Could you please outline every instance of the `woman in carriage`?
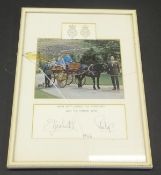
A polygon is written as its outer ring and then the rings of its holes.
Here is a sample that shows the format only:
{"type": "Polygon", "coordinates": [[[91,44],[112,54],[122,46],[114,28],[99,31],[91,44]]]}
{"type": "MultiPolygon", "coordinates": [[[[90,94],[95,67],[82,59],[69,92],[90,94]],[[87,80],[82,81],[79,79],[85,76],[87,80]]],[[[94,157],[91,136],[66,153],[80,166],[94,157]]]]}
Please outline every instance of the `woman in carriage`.
{"type": "Polygon", "coordinates": [[[64,52],[62,57],[61,55],[55,63],[57,65],[62,66],[65,70],[67,68],[69,64],[73,62],[73,60],[71,56],[70,56],[68,52],[64,52]]]}

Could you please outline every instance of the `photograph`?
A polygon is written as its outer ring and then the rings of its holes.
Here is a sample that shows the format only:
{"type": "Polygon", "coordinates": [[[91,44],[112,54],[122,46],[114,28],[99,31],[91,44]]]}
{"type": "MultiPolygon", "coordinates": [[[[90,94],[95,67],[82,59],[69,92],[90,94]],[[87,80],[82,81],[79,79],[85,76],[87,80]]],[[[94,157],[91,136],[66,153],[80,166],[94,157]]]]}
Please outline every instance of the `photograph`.
{"type": "Polygon", "coordinates": [[[35,98],[42,99],[46,99],[50,98],[55,99],[120,99],[124,98],[123,78],[122,71],[121,57],[120,42],[119,40],[93,40],[71,39],[63,39],[43,38],[39,38],[37,41],[36,67],[35,88],[35,98]]]}

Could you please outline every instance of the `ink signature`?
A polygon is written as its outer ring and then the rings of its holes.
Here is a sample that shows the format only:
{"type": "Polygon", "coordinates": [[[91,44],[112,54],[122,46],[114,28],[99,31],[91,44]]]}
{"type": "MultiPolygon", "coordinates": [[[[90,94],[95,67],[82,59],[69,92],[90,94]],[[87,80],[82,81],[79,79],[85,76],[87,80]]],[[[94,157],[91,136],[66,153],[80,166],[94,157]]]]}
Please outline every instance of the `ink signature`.
{"type": "MultiPolygon", "coordinates": [[[[44,125],[44,131],[49,133],[52,136],[57,132],[61,131],[66,132],[75,131],[82,134],[83,139],[92,139],[94,136],[94,132],[96,131],[90,129],[90,127],[87,133],[84,131],[82,129],[83,125],[82,127],[76,123],[76,121],[72,119],[47,119],[44,125]]],[[[110,121],[107,117],[97,117],[94,119],[94,123],[95,127],[101,131],[108,132],[106,133],[112,134],[114,127],[114,123],[110,121]]]]}
{"type": "Polygon", "coordinates": [[[70,130],[74,130],[75,128],[75,121],[73,120],[59,119],[61,120],[55,119],[48,119],[45,124],[44,127],[44,129],[48,131],[52,134],[59,130],[64,130],[62,129],[70,130]]]}
{"type": "Polygon", "coordinates": [[[97,128],[101,130],[106,131],[110,133],[112,132],[114,127],[114,123],[110,122],[108,119],[103,117],[104,118],[98,117],[96,118],[95,119],[95,123],[97,128]]]}

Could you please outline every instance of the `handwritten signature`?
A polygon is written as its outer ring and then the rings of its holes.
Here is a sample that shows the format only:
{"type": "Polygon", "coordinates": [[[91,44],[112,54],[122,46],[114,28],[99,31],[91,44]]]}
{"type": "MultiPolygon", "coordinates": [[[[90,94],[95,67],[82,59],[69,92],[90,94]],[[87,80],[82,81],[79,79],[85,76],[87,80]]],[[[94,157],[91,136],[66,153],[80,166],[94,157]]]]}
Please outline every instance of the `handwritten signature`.
{"type": "MultiPolygon", "coordinates": [[[[83,131],[81,126],[77,123],[77,125],[76,126],[76,121],[71,119],[47,119],[44,126],[44,130],[50,133],[50,135],[52,135],[59,131],[65,131],[63,132],[72,131],[78,131],[82,132],[82,134],[83,138],[87,139],[92,139],[95,131],[91,131],[91,129],[89,129],[88,134],[83,131]]],[[[94,124],[95,127],[101,131],[104,131],[109,133],[110,134],[111,134],[114,128],[114,123],[113,123],[109,120],[106,118],[96,117],[93,124],[94,124]]]]}
{"type": "Polygon", "coordinates": [[[107,132],[111,133],[113,129],[114,125],[114,124],[110,122],[110,121],[105,118],[101,118],[99,117],[95,119],[95,123],[97,128],[101,130],[107,131],[107,132]]]}
{"type": "Polygon", "coordinates": [[[54,119],[51,119],[47,120],[45,125],[44,128],[53,133],[57,131],[58,130],[65,129],[74,130],[75,128],[75,122],[73,120],[69,120],[61,119],[60,120],[54,119]]]}

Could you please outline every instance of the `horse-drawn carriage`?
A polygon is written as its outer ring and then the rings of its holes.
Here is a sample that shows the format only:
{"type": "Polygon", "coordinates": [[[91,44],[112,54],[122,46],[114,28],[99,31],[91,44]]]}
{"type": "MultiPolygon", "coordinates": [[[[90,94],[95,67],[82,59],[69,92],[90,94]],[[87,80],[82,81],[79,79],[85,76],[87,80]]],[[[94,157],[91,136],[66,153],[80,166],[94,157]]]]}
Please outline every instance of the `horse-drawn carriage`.
{"type": "MultiPolygon", "coordinates": [[[[93,63],[89,65],[77,63],[78,62],[73,62],[73,61],[69,53],[70,53],[69,49],[68,51],[62,51],[62,53],[66,56],[60,56],[56,62],[55,60],[54,66],[53,64],[51,69],[50,69],[52,72],[52,80],[53,84],[56,80],[58,87],[63,88],[67,85],[71,85],[69,84],[74,83],[78,85],[78,87],[82,87],[86,82],[86,77],[91,77],[93,82],[93,89],[96,89],[95,85],[96,83],[95,78],[97,81],[97,88],[100,89],[99,85],[99,81],[101,73],[105,72],[108,73],[109,67],[107,63],[93,63]]],[[[117,66],[117,75],[118,77],[119,68],[118,63],[117,66]]],[[[110,75],[112,74],[111,72],[110,75]]]]}
{"type": "MultiPolygon", "coordinates": [[[[54,83],[56,79],[57,83],[57,84],[60,88],[64,88],[66,85],[70,85],[72,83],[78,84],[78,80],[77,76],[81,73],[81,65],[80,63],[72,62],[72,63],[61,65],[54,65],[51,70],[52,70],[53,74],[52,76],[52,80],[54,83]]],[[[84,77],[82,83],[84,85],[86,81],[86,77],[84,77]]]]}

